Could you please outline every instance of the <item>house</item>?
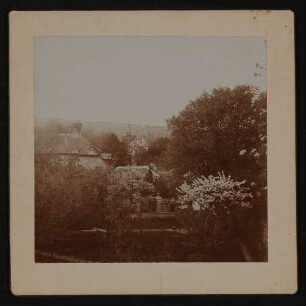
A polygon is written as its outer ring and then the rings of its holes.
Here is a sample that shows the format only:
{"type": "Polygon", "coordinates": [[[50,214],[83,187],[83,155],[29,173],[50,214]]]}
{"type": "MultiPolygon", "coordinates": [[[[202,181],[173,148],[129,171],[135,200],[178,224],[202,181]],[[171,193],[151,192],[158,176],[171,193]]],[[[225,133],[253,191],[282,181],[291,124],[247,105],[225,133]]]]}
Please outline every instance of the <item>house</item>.
{"type": "Polygon", "coordinates": [[[120,166],[118,167],[114,170],[122,176],[133,174],[135,178],[140,180],[141,179],[145,180],[150,181],[153,183],[156,182],[156,181],[160,176],[148,166],[120,166]]]}
{"type": "Polygon", "coordinates": [[[74,123],[67,129],[66,133],[51,133],[41,139],[38,143],[36,147],[36,152],[44,154],[52,154],[60,157],[62,162],[66,163],[73,158],[77,160],[77,163],[87,169],[93,169],[97,167],[105,167],[111,163],[111,155],[103,153],[97,148],[88,140],[81,135],[81,131],[82,123],[74,123]]]}

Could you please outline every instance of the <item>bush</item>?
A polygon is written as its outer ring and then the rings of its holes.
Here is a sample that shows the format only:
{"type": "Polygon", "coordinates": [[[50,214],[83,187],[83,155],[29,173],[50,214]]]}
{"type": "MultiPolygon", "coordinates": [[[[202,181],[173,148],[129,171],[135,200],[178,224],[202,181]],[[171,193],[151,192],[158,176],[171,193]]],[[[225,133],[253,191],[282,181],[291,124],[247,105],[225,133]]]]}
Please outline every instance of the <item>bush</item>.
{"type": "Polygon", "coordinates": [[[105,170],[100,168],[89,170],[78,165],[76,158],[71,158],[68,163],[53,155],[36,154],[35,159],[35,230],[37,247],[54,242],[57,238],[76,230],[89,229],[96,227],[106,229],[105,250],[105,261],[127,260],[132,256],[133,244],[136,236],[130,233],[132,224],[130,215],[135,212],[142,206],[149,208],[152,203],[152,197],[156,195],[154,185],[144,180],[137,180],[132,172],[122,177],[111,169],[105,170]]]}
{"type": "Polygon", "coordinates": [[[190,236],[200,244],[215,257],[233,244],[238,243],[248,230],[249,222],[249,216],[252,206],[251,201],[253,197],[249,190],[245,185],[245,181],[239,182],[233,180],[230,176],[226,177],[223,173],[219,173],[218,176],[200,177],[196,178],[189,183],[185,181],[178,189],[179,195],[178,199],[181,211],[181,215],[186,226],[189,228],[190,236]]]}
{"type": "Polygon", "coordinates": [[[121,175],[120,173],[112,172],[109,177],[109,183],[107,189],[107,196],[105,201],[107,240],[107,260],[112,261],[124,261],[133,256],[133,251],[135,240],[135,236],[130,231],[133,225],[130,216],[132,213],[139,212],[142,206],[147,206],[151,204],[151,199],[155,192],[154,185],[144,180],[138,180],[132,172],[121,175]]]}
{"type": "Polygon", "coordinates": [[[77,227],[81,229],[86,228],[97,221],[102,222],[104,217],[103,204],[105,199],[108,173],[100,170],[89,170],[77,165],[76,160],[72,157],[67,164],[63,164],[60,159],[54,156],[37,154],[35,157],[35,228],[37,236],[42,236],[46,237],[54,235],[58,232],[70,230],[77,227]]]}

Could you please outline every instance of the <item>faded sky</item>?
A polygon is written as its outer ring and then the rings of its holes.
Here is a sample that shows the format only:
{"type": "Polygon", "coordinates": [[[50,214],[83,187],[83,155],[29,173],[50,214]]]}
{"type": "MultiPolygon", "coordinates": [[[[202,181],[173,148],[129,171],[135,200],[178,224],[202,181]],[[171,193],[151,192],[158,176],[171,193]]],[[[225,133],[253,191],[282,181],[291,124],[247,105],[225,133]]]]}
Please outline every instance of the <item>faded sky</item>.
{"type": "Polygon", "coordinates": [[[266,67],[266,46],[264,38],[254,37],[147,37],[36,37],[34,41],[35,115],[39,117],[61,119],[116,122],[155,125],[165,125],[165,120],[183,109],[188,102],[201,94],[204,90],[208,91],[216,87],[223,86],[232,87],[239,84],[251,84],[257,86],[262,90],[266,90],[266,71],[256,69],[256,63],[266,67]],[[262,73],[261,77],[254,76],[254,72],[262,73]]]}

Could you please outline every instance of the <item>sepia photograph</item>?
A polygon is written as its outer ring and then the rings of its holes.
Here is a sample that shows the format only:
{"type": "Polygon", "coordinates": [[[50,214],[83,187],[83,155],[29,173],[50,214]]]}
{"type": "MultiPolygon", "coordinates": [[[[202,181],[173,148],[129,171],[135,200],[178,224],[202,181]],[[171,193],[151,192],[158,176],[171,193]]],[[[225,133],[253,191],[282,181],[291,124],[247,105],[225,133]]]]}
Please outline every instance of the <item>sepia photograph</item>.
{"type": "Polygon", "coordinates": [[[268,258],[267,190],[267,89],[266,38],[262,37],[121,36],[36,36],[33,40],[35,131],[35,263],[132,262],[266,262],[268,258]]]}
{"type": "Polygon", "coordinates": [[[117,295],[290,294],[297,291],[296,186],[294,14],[290,11],[218,11],[18,11],[10,13],[10,243],[11,291],[16,295],[117,295]]]}

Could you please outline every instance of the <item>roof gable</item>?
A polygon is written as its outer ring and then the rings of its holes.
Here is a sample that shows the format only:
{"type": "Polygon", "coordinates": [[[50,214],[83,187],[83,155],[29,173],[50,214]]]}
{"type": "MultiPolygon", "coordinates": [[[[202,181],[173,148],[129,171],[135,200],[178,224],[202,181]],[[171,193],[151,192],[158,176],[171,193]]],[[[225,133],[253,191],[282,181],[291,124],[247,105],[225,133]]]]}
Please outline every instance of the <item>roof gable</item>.
{"type": "Polygon", "coordinates": [[[67,154],[90,155],[100,155],[100,151],[91,144],[87,139],[82,136],[73,134],[61,134],[55,133],[49,135],[41,140],[37,146],[37,151],[41,153],[48,153],[67,154]]]}

